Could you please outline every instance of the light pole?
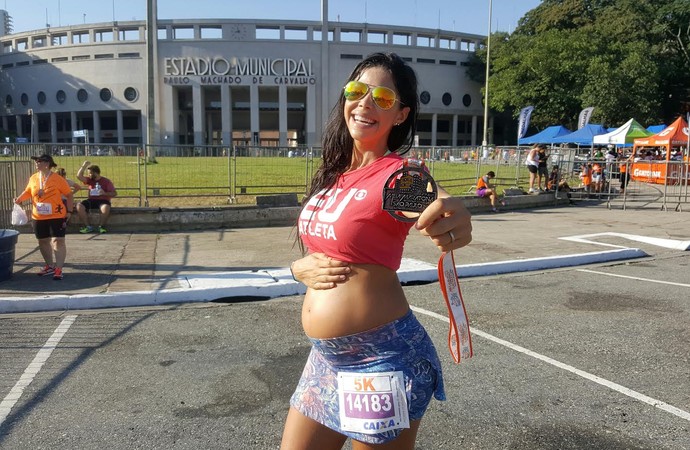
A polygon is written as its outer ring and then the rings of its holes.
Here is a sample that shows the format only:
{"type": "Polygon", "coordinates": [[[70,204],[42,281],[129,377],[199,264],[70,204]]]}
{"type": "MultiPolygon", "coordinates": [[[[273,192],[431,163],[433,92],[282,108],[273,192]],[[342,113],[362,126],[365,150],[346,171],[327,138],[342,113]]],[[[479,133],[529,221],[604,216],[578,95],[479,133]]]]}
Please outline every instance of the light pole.
{"type": "Polygon", "coordinates": [[[492,17],[492,0],[489,0],[489,13],[488,28],[487,43],[486,66],[485,84],[484,103],[484,113],[483,132],[482,149],[483,153],[487,151],[488,139],[488,121],[489,99],[489,84],[490,62],[490,45],[491,39],[492,17]]]}

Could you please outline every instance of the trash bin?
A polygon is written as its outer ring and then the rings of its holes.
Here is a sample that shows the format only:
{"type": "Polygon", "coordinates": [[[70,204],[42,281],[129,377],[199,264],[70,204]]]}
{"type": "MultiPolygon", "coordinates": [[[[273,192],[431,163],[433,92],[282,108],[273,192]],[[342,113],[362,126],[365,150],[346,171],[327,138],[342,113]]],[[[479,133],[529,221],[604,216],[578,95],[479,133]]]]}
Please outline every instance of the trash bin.
{"type": "Polygon", "coordinates": [[[0,229],[0,282],[11,278],[13,270],[13,266],[15,258],[15,249],[18,238],[19,232],[14,230],[4,229],[0,229]]]}

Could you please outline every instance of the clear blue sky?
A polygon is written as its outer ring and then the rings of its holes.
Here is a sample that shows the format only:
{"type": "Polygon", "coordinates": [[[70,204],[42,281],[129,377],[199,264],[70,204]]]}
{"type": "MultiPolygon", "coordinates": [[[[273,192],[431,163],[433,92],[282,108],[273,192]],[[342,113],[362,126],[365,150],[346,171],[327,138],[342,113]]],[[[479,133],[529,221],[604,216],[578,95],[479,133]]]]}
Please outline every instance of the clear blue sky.
{"type": "MultiPolygon", "coordinates": [[[[329,21],[357,22],[436,28],[486,35],[488,28],[489,0],[329,0],[329,21]]],[[[146,0],[0,0],[0,8],[6,9],[13,18],[15,32],[27,31],[46,27],[46,22],[53,26],[131,20],[144,20],[146,16],[146,0]]],[[[320,20],[321,0],[158,0],[158,15],[160,19],[183,18],[229,18],[254,19],[320,20]]],[[[539,4],[542,0],[493,0],[492,30],[513,31],[519,18],[539,4]]]]}

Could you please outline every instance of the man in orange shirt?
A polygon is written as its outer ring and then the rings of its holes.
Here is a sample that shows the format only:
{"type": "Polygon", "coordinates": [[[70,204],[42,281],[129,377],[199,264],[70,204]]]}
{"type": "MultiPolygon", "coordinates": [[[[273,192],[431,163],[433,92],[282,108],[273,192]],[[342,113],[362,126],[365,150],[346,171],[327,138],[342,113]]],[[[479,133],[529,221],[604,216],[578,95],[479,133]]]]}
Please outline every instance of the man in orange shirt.
{"type": "Polygon", "coordinates": [[[52,275],[54,280],[62,280],[63,276],[62,270],[66,256],[65,234],[68,221],[74,209],[72,190],[65,179],[51,170],[56,164],[51,156],[47,154],[31,158],[35,161],[37,171],[30,179],[25,189],[15,200],[16,205],[28,200],[32,201],[32,217],[34,221],[34,232],[39,244],[39,249],[46,265],[39,271],[38,276],[52,275]]]}
{"type": "Polygon", "coordinates": [[[479,178],[476,187],[476,195],[479,197],[489,197],[491,204],[492,208],[492,212],[499,212],[496,206],[496,202],[498,195],[496,187],[491,183],[491,179],[495,178],[495,173],[492,171],[488,171],[487,174],[479,178]]]}
{"type": "Polygon", "coordinates": [[[584,188],[585,192],[590,192],[592,181],[592,163],[586,163],[582,165],[580,174],[579,176],[582,182],[581,184],[584,188]]]}

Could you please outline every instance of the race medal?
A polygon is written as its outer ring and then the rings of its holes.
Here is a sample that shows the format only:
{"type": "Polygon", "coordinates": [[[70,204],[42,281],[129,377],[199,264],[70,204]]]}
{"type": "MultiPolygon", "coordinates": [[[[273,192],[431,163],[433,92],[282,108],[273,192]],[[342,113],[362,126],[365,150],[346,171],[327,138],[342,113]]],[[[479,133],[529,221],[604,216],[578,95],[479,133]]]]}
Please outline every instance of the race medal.
{"type": "Polygon", "coordinates": [[[406,159],[402,168],[396,171],[387,180],[383,190],[383,209],[396,219],[405,222],[415,222],[423,210],[437,198],[439,188],[429,173],[425,170],[423,161],[411,159],[406,159]]]}
{"type": "Polygon", "coordinates": [[[376,434],[398,429],[409,428],[409,415],[403,374],[400,370],[393,372],[364,373],[352,372],[338,372],[338,393],[341,430],[367,434],[376,434]]]}

